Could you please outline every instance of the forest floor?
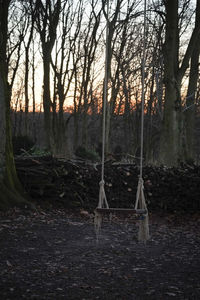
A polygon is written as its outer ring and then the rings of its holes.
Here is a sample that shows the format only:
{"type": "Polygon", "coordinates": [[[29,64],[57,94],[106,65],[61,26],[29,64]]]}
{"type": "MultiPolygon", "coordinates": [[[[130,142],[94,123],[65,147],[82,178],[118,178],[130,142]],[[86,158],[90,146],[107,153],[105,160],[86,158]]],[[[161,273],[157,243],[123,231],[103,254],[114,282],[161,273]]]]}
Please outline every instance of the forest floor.
{"type": "Polygon", "coordinates": [[[99,299],[105,300],[116,299],[120,300],[149,299],[155,300],[176,299],[200,299],[200,215],[154,215],[150,215],[150,229],[151,239],[145,244],[139,243],[137,239],[138,223],[131,218],[126,219],[114,217],[111,223],[104,219],[100,238],[97,244],[93,224],[93,215],[85,211],[76,213],[60,209],[50,211],[42,210],[35,212],[24,212],[15,209],[7,213],[1,213],[0,218],[0,299],[64,299],[68,300],[99,299]]]}

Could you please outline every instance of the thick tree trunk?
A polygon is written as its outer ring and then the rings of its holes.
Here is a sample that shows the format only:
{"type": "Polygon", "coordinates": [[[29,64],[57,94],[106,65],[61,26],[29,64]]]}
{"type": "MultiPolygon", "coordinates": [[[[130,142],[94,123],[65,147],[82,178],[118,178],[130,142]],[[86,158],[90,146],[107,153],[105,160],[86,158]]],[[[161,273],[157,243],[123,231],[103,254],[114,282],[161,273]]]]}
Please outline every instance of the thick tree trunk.
{"type": "Polygon", "coordinates": [[[165,98],[164,115],[162,132],[161,141],[161,153],[160,157],[162,163],[168,165],[166,166],[171,166],[175,165],[179,162],[180,158],[181,136],[181,120],[180,101],[180,97],[178,92],[179,88],[177,86],[175,82],[168,82],[166,85],[165,98]]]}
{"type": "MultiPolygon", "coordinates": [[[[179,162],[184,160],[183,145],[183,116],[181,104],[181,97],[180,93],[182,80],[189,65],[189,62],[197,42],[198,37],[200,33],[200,25],[196,23],[180,67],[179,66],[179,38],[178,15],[178,0],[165,0],[166,12],[166,32],[165,37],[164,60],[164,73],[165,95],[164,113],[162,130],[160,152],[160,162],[169,166],[177,165],[179,162]]],[[[196,0],[198,5],[200,0],[196,0]]]]}
{"type": "MultiPolygon", "coordinates": [[[[195,111],[196,113],[195,102],[197,85],[199,74],[199,68],[200,46],[200,33],[199,35],[196,44],[191,57],[191,64],[189,78],[189,83],[187,93],[186,103],[186,107],[184,112],[185,138],[184,143],[185,141],[185,160],[188,162],[194,161],[194,138],[195,116],[195,111]]],[[[196,27],[200,25],[200,1],[197,2],[196,15],[196,27]]]]}
{"type": "Polygon", "coordinates": [[[0,53],[0,141],[1,139],[0,148],[0,209],[5,209],[12,206],[21,205],[27,205],[28,203],[25,199],[23,190],[21,185],[18,179],[15,167],[12,145],[11,132],[10,109],[10,99],[11,91],[9,91],[7,80],[6,48],[7,40],[7,20],[9,4],[11,2],[1,0],[0,3],[0,46],[1,44],[0,53]]]}
{"type": "Polygon", "coordinates": [[[180,141],[179,138],[179,126],[178,126],[180,111],[180,87],[177,82],[178,60],[178,51],[179,47],[178,36],[178,0],[167,0],[166,3],[166,34],[165,39],[164,60],[165,72],[164,76],[165,90],[165,95],[164,114],[162,130],[161,143],[161,149],[160,158],[161,162],[169,166],[177,164],[179,153],[179,149],[178,151],[180,141]]]}
{"type": "Polygon", "coordinates": [[[0,66],[1,69],[0,74],[0,131],[1,135],[0,152],[0,209],[6,209],[13,206],[23,206],[28,205],[28,201],[26,199],[21,185],[18,179],[15,167],[11,138],[10,108],[9,105],[9,94],[4,74],[2,74],[2,63],[0,66]]]}
{"type": "Polygon", "coordinates": [[[191,67],[189,80],[189,84],[187,93],[186,106],[184,113],[184,122],[185,136],[184,134],[185,139],[184,142],[185,142],[184,146],[185,152],[185,161],[190,162],[194,161],[194,148],[195,146],[194,141],[195,119],[195,115],[196,109],[195,105],[196,93],[197,84],[198,76],[198,65],[200,50],[200,38],[199,41],[195,50],[195,52],[191,61],[191,67]]]}

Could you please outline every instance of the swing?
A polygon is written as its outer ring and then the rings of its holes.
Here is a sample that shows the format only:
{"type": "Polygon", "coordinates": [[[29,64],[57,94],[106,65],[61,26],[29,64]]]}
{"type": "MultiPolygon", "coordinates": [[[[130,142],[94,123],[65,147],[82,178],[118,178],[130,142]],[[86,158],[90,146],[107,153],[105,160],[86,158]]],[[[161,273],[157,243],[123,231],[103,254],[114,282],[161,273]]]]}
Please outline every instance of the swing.
{"type": "Polygon", "coordinates": [[[145,242],[149,239],[149,234],[148,211],[147,206],[145,201],[143,179],[142,175],[143,167],[143,157],[144,123],[144,92],[145,70],[146,42],[146,0],[144,2],[144,34],[143,47],[142,70],[142,98],[141,105],[142,103],[141,114],[141,137],[140,160],[140,171],[137,190],[135,205],[134,209],[124,208],[110,208],[107,200],[105,191],[104,186],[105,185],[104,178],[104,172],[105,150],[105,136],[106,110],[106,106],[108,90],[108,28],[109,0],[107,0],[107,15],[106,38],[105,68],[104,90],[103,107],[103,115],[102,138],[102,157],[101,180],[99,184],[100,185],[98,206],[95,210],[95,214],[94,223],[97,240],[100,232],[102,221],[103,215],[111,215],[112,213],[116,214],[135,215],[139,217],[139,225],[138,240],[145,242]]]}

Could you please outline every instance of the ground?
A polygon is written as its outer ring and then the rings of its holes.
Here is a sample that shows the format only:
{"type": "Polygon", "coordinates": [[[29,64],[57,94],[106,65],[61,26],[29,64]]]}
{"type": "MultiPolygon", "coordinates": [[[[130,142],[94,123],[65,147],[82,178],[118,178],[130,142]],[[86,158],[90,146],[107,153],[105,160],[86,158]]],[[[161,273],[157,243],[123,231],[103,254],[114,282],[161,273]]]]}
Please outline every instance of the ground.
{"type": "Polygon", "coordinates": [[[15,210],[0,215],[0,289],[1,299],[78,299],[101,299],[105,300],[116,299],[122,300],[147,299],[157,300],[174,299],[200,299],[200,215],[186,216],[150,214],[150,228],[151,238],[146,244],[142,244],[137,241],[138,223],[131,218],[126,219],[114,217],[111,223],[105,219],[98,244],[96,240],[93,224],[93,215],[84,211],[80,213],[73,213],[65,210],[43,211],[27,213],[15,210]]]}

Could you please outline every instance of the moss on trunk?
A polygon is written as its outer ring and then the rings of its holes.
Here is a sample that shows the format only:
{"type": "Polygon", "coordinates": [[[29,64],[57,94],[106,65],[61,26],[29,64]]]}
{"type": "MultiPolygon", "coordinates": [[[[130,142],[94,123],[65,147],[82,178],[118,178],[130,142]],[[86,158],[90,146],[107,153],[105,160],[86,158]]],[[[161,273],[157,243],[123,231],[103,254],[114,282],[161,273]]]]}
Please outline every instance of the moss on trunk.
{"type": "Polygon", "coordinates": [[[26,207],[32,207],[25,194],[21,184],[18,178],[15,166],[14,158],[13,154],[12,137],[11,132],[10,109],[10,95],[6,79],[5,78],[5,74],[1,74],[3,79],[4,99],[0,99],[0,102],[4,100],[5,106],[5,125],[6,129],[4,133],[6,136],[5,140],[6,140],[5,144],[4,157],[4,172],[1,173],[0,190],[0,209],[7,209],[14,206],[26,207]]]}
{"type": "Polygon", "coordinates": [[[0,136],[1,146],[0,150],[1,154],[0,159],[0,209],[6,209],[15,206],[31,206],[26,198],[25,194],[16,173],[14,158],[13,154],[12,139],[11,127],[10,112],[10,100],[11,92],[10,87],[8,83],[8,70],[6,54],[7,38],[7,22],[8,10],[10,1],[0,1],[0,42],[1,46],[0,51],[0,86],[1,90],[0,97],[0,107],[1,129],[0,136]]]}
{"type": "Polygon", "coordinates": [[[1,190],[0,197],[0,210],[6,210],[12,207],[30,208],[33,207],[28,200],[26,200],[24,196],[22,196],[18,191],[17,193],[16,189],[10,189],[9,186],[8,188],[4,182],[0,182],[0,192],[1,190]]]}

